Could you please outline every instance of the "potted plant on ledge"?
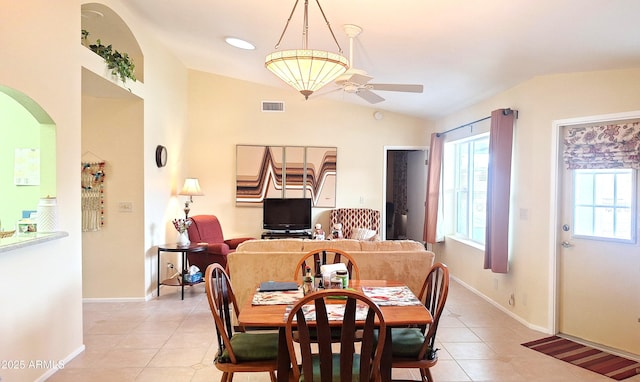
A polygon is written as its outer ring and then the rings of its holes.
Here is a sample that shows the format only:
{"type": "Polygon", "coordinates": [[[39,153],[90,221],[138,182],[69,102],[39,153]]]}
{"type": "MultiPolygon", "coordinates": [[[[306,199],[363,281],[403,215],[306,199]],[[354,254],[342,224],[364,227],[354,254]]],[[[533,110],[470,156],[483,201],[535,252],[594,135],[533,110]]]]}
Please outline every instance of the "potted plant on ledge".
{"type": "Polygon", "coordinates": [[[111,74],[119,78],[124,84],[128,78],[129,79],[135,82],[136,81],[135,72],[135,65],[127,53],[122,53],[114,49],[111,44],[107,45],[102,44],[100,39],[97,39],[95,44],[89,44],[87,39],[89,35],[89,31],[82,29],[82,41],[84,45],[104,59],[108,69],[111,70],[111,74]]]}

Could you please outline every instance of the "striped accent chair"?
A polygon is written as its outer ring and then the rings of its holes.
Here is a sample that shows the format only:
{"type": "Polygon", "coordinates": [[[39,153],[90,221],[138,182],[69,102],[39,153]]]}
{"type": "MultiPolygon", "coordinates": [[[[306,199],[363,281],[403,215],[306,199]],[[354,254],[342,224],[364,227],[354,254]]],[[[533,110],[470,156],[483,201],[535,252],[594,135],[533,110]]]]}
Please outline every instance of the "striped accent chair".
{"type": "Polygon", "coordinates": [[[376,231],[376,237],[379,237],[380,233],[380,211],[366,208],[337,208],[330,211],[330,219],[331,227],[338,223],[342,223],[342,230],[344,238],[354,238],[354,231],[358,228],[362,228],[376,231]]]}

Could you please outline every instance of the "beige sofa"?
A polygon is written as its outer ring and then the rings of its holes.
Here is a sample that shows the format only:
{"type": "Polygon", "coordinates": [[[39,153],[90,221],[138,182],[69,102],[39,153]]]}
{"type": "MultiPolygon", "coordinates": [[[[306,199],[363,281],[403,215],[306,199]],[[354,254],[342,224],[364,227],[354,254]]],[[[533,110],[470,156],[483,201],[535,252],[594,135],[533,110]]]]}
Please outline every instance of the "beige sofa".
{"type": "Polygon", "coordinates": [[[301,256],[312,250],[333,248],[343,250],[353,256],[360,270],[360,279],[382,279],[403,281],[418,295],[423,282],[434,261],[434,254],[426,250],[423,244],[412,240],[384,241],[361,241],[349,239],[320,241],[304,239],[277,239],[273,240],[249,240],[239,245],[235,252],[228,256],[228,266],[232,284],[239,304],[244,304],[261,281],[288,281],[292,279],[295,268],[301,256]]]}

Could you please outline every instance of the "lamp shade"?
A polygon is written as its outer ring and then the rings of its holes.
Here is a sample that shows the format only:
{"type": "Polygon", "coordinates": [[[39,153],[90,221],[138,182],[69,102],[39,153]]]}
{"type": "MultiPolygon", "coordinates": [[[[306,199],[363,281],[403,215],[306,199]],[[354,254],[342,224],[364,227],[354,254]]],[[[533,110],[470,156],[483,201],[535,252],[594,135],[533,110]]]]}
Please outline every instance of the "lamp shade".
{"type": "Polygon", "coordinates": [[[180,195],[193,196],[202,196],[203,194],[200,188],[198,179],[196,178],[186,178],[182,189],[179,194],[180,195]]]}
{"type": "Polygon", "coordinates": [[[348,60],[341,54],[318,50],[299,49],[301,50],[293,50],[277,51],[268,55],[265,60],[265,66],[281,79],[304,95],[306,100],[314,92],[331,82],[346,71],[349,65],[348,60]]]}

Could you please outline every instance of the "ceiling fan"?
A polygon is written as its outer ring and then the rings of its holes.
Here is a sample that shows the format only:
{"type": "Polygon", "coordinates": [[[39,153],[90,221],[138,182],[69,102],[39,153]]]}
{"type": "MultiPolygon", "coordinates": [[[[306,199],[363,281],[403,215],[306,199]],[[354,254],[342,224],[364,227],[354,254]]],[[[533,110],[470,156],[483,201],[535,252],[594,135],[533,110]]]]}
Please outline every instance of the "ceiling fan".
{"type": "Polygon", "coordinates": [[[374,78],[367,74],[364,70],[358,69],[353,66],[353,47],[354,38],[358,36],[362,31],[361,27],[351,24],[346,24],[343,28],[349,38],[350,44],[350,55],[349,60],[351,67],[342,75],[335,80],[335,84],[347,93],[355,94],[372,104],[378,103],[386,100],[371,90],[421,93],[423,92],[423,85],[409,84],[386,84],[368,83],[374,78]]]}

